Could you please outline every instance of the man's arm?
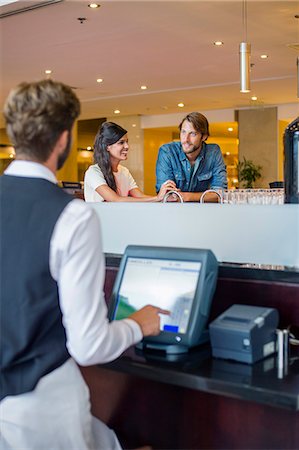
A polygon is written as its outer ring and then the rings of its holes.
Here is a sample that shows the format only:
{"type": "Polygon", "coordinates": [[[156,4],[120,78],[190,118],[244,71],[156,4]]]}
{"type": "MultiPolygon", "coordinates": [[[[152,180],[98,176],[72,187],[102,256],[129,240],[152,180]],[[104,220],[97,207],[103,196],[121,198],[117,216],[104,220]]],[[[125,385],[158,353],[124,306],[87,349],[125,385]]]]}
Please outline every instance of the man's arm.
{"type": "Polygon", "coordinates": [[[215,163],[214,163],[212,179],[211,184],[211,189],[227,189],[227,174],[226,167],[224,161],[223,156],[219,147],[217,145],[218,149],[215,155],[215,163]]]}
{"type": "Polygon", "coordinates": [[[156,164],[156,192],[159,192],[161,188],[162,184],[169,180],[173,181],[175,184],[175,178],[173,172],[171,161],[168,154],[167,149],[163,146],[161,147],[160,147],[156,164]]]}
{"type": "MultiPolygon", "coordinates": [[[[142,325],[145,320],[142,312],[135,321],[134,318],[109,323],[107,316],[107,310],[103,290],[105,275],[105,260],[102,250],[101,231],[98,218],[93,210],[80,200],[73,200],[66,207],[56,224],[51,241],[50,254],[50,266],[51,274],[58,284],[60,306],[67,338],[67,347],[70,354],[80,365],[89,365],[108,362],[116,358],[130,346],[140,341],[143,336],[142,325]]],[[[150,317],[146,319],[146,332],[150,334],[156,334],[160,323],[159,308],[150,311],[150,317]]]]}
{"type": "MultiPolygon", "coordinates": [[[[203,193],[204,192],[180,192],[180,194],[185,202],[199,202],[203,193]]],[[[213,193],[207,193],[204,198],[204,202],[207,203],[217,203],[219,200],[219,198],[217,194],[213,193]]]]}

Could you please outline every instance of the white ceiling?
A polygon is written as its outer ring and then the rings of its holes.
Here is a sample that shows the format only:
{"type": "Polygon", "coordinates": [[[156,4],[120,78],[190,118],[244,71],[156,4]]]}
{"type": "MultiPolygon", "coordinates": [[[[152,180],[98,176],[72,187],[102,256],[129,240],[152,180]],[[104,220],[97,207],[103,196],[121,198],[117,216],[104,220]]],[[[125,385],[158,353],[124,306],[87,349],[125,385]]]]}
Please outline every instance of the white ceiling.
{"type": "MultiPolygon", "coordinates": [[[[38,80],[45,77],[44,69],[53,69],[52,78],[74,86],[82,104],[82,118],[90,118],[112,116],[115,109],[119,109],[122,115],[142,114],[146,115],[182,112],[176,103],[185,102],[184,111],[247,107],[252,105],[251,96],[256,94],[259,104],[272,105],[298,102],[296,82],[296,58],[299,51],[287,45],[299,43],[299,17],[299,5],[298,1],[261,1],[247,0],[248,40],[252,46],[251,94],[239,93],[239,44],[244,38],[242,15],[243,1],[113,1],[101,1],[101,8],[94,10],[88,8],[89,1],[65,1],[0,19],[1,39],[1,105],[12,87],[22,81],[38,80]],[[225,42],[221,48],[212,44],[217,39],[225,42]],[[269,54],[268,60],[261,60],[260,54],[269,54]],[[139,90],[142,84],[149,86],[146,91],[139,90]],[[86,17],[82,25],[77,17],[86,17]],[[97,84],[96,78],[103,78],[103,83],[97,84]]],[[[35,1],[18,2],[18,7],[40,3],[35,1]]],[[[6,10],[9,6],[0,6],[0,14],[6,10]]]]}

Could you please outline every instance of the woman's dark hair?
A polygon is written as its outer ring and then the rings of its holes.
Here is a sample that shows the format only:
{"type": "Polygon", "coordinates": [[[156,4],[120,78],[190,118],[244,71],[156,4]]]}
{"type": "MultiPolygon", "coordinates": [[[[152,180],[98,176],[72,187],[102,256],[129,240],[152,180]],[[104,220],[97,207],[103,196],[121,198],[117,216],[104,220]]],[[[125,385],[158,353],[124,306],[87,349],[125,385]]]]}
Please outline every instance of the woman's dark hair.
{"type": "Polygon", "coordinates": [[[111,165],[109,152],[107,151],[107,147],[115,143],[121,139],[128,131],[115,123],[111,122],[104,122],[100,127],[95,138],[94,147],[94,159],[95,163],[99,166],[109,187],[117,193],[117,188],[111,165]]]}

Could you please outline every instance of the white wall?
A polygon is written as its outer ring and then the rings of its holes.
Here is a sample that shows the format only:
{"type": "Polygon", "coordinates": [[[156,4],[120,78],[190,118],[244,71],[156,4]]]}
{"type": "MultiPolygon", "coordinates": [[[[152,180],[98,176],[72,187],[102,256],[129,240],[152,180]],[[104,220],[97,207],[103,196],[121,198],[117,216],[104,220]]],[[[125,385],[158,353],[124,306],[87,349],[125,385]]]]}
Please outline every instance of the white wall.
{"type": "MultiPolygon", "coordinates": [[[[145,116],[141,116],[141,126],[143,129],[150,128],[155,128],[171,126],[175,126],[177,127],[182,120],[190,111],[185,111],[181,113],[167,114],[153,115],[145,116]]],[[[210,123],[215,122],[234,122],[234,109],[224,109],[222,110],[214,110],[204,111],[200,110],[207,118],[210,123]]]]}
{"type": "MultiPolygon", "coordinates": [[[[189,111],[185,111],[180,113],[168,114],[153,115],[141,116],[141,128],[145,129],[148,128],[154,128],[172,126],[177,126],[186,115],[189,111]]],[[[217,122],[231,122],[235,121],[235,109],[205,110],[197,109],[205,115],[210,123],[217,122]]],[[[295,103],[276,105],[267,105],[264,107],[273,107],[277,106],[278,110],[278,120],[291,120],[296,118],[299,114],[299,102],[295,103]]],[[[238,108],[241,109],[250,109],[247,107],[245,108],[238,108]]]]}
{"type": "Polygon", "coordinates": [[[128,244],[196,248],[207,248],[212,250],[219,261],[228,262],[281,265],[299,268],[299,205],[245,205],[181,204],[93,203],[92,205],[99,217],[102,225],[104,253],[122,254],[128,244]]]}

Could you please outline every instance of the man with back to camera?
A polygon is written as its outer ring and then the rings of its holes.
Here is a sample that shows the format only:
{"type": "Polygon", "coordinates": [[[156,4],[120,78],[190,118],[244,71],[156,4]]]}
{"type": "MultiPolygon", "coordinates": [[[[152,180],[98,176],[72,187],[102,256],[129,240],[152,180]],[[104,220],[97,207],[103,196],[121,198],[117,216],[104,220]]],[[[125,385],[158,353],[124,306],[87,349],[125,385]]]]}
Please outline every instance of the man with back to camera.
{"type": "Polygon", "coordinates": [[[0,178],[1,222],[1,343],[1,384],[0,417],[1,432],[0,447],[6,449],[26,448],[31,450],[54,449],[120,449],[120,445],[113,431],[90,415],[89,392],[76,363],[90,365],[107,362],[117,358],[125,349],[141,340],[143,336],[159,334],[160,313],[168,313],[153,306],[147,306],[133,314],[126,320],[108,323],[103,291],[105,268],[98,218],[92,209],[81,200],[74,199],[57,186],[55,171],[62,167],[70,151],[72,126],[80,113],[80,101],[67,85],[49,80],[33,83],[23,83],[10,93],[4,108],[7,132],[15,148],[16,158],[0,178]]]}
{"type": "MultiPolygon", "coordinates": [[[[171,179],[179,191],[184,201],[189,202],[199,202],[204,191],[211,189],[217,190],[227,188],[227,175],[225,165],[220,148],[217,144],[206,144],[206,140],[209,136],[209,123],[205,116],[198,112],[192,112],[185,117],[179,125],[180,133],[180,142],[173,142],[160,146],[156,167],[156,190],[159,191],[162,184],[171,179]]],[[[207,194],[204,201],[218,201],[217,196],[214,194],[207,194]]]]}

